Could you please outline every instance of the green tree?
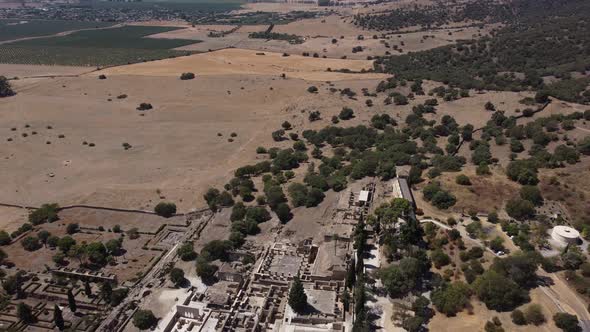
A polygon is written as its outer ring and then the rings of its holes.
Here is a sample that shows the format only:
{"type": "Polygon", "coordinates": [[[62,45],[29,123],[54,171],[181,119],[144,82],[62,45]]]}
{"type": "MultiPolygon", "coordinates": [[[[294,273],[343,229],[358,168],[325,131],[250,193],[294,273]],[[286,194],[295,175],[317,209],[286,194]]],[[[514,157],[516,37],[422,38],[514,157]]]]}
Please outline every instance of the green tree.
{"type": "Polygon", "coordinates": [[[561,255],[561,260],[563,264],[564,268],[571,270],[576,270],[586,261],[586,257],[580,249],[576,246],[570,246],[565,249],[561,255]]]}
{"type": "Polygon", "coordinates": [[[526,325],[527,323],[526,319],[523,312],[521,310],[517,309],[511,313],[511,318],[514,324],[519,325],[526,325]]]}
{"type": "Polygon", "coordinates": [[[568,313],[561,312],[554,314],[553,319],[556,326],[565,332],[580,332],[583,330],[579,325],[579,321],[577,316],[568,313]]]}
{"type": "Polygon", "coordinates": [[[76,301],[71,289],[69,289],[67,293],[68,302],[68,306],[69,306],[71,312],[76,312],[77,310],[77,308],[76,301]]]}
{"type": "Polygon", "coordinates": [[[491,242],[490,240],[490,249],[497,253],[497,252],[504,251],[506,250],[503,243],[505,241],[500,236],[496,236],[491,242]]]}
{"type": "Polygon", "coordinates": [[[586,136],[585,138],[578,142],[578,146],[577,147],[579,152],[585,155],[590,155],[590,136],[586,136]]]}
{"type": "Polygon", "coordinates": [[[470,292],[469,286],[462,282],[454,282],[436,290],[432,294],[432,300],[434,305],[438,311],[448,316],[454,316],[465,308],[469,302],[470,292]]]}
{"type": "Polygon", "coordinates": [[[100,292],[101,296],[105,301],[110,302],[111,297],[113,292],[111,284],[109,282],[105,282],[101,284],[101,287],[100,292]]]}
{"type": "Polygon", "coordinates": [[[541,307],[539,304],[531,304],[525,309],[524,313],[527,323],[532,324],[537,326],[543,324],[546,320],[541,307]]]}
{"type": "Polygon", "coordinates": [[[0,98],[2,98],[12,96],[16,94],[12,89],[10,84],[6,78],[7,77],[1,76],[0,77],[0,98]]]}
{"type": "Polygon", "coordinates": [[[231,242],[226,240],[227,241],[218,240],[214,240],[205,244],[205,245],[201,251],[201,255],[208,259],[209,261],[213,261],[219,259],[223,261],[229,261],[229,253],[231,249],[232,251],[233,246],[231,242]]]}
{"type": "Polygon", "coordinates": [[[32,308],[28,305],[22,302],[20,302],[17,306],[17,317],[26,324],[30,324],[36,322],[36,317],[33,315],[32,308]]]}
{"type": "Polygon", "coordinates": [[[195,74],[191,72],[184,72],[186,73],[182,73],[180,77],[181,80],[191,80],[195,78],[195,74]]]}
{"type": "Polygon", "coordinates": [[[117,255],[120,251],[122,248],[122,238],[118,238],[120,239],[112,239],[110,240],[105,243],[105,247],[108,252],[109,253],[113,255],[117,255]]]}
{"type": "Polygon", "coordinates": [[[284,223],[290,220],[292,217],[291,209],[287,203],[281,203],[276,207],[275,211],[280,221],[284,223]]]}
{"type": "Polygon", "coordinates": [[[169,273],[170,279],[175,285],[176,286],[178,287],[185,279],[184,271],[182,269],[178,268],[172,268],[169,273]]]}
{"type": "Polygon", "coordinates": [[[56,303],[54,306],[54,314],[53,319],[56,326],[60,331],[63,331],[65,327],[62,311],[56,303]]]}
{"type": "Polygon", "coordinates": [[[490,168],[489,170],[488,164],[484,162],[484,163],[479,164],[476,169],[476,174],[480,176],[485,175],[490,175],[491,173],[490,168]]]}
{"type": "Polygon", "coordinates": [[[532,218],[535,214],[534,204],[530,201],[519,198],[515,199],[512,199],[507,202],[506,207],[506,211],[508,215],[515,219],[520,220],[524,220],[532,218]]]}
{"type": "Polygon", "coordinates": [[[513,281],[492,270],[489,270],[477,278],[473,285],[473,288],[479,300],[485,303],[487,308],[498,311],[507,311],[512,310],[529,299],[527,291],[521,288],[513,281]]]}
{"type": "Polygon", "coordinates": [[[47,245],[47,241],[48,239],[51,235],[51,233],[45,230],[42,230],[37,233],[37,236],[42,244],[45,245],[47,245]]]}
{"type": "Polygon", "coordinates": [[[304,312],[307,305],[307,295],[306,295],[302,284],[298,276],[295,276],[289,292],[288,301],[289,306],[297,313],[301,314],[304,312]]]}
{"type": "Polygon", "coordinates": [[[66,230],[67,234],[71,235],[76,233],[79,232],[80,229],[78,224],[76,223],[69,223],[66,228],[66,230]]]}
{"type": "Polygon", "coordinates": [[[184,261],[190,261],[195,259],[197,255],[195,251],[194,250],[193,243],[191,242],[185,242],[177,249],[177,253],[180,258],[184,261]]]}
{"type": "Polygon", "coordinates": [[[59,252],[52,256],[52,261],[58,265],[63,265],[65,262],[65,254],[61,252],[59,252]]]}
{"type": "Polygon", "coordinates": [[[456,177],[456,183],[460,185],[464,185],[467,186],[471,185],[471,183],[470,179],[467,175],[461,174],[456,177]]]}
{"type": "Polygon", "coordinates": [[[196,271],[198,276],[206,283],[210,283],[214,278],[215,274],[217,271],[217,266],[214,265],[209,263],[205,258],[201,257],[200,256],[197,260],[196,265],[196,271]]]}
{"type": "Polygon", "coordinates": [[[171,202],[160,202],[155,206],[154,211],[156,214],[165,218],[168,218],[172,216],[176,213],[177,209],[175,204],[171,202]]]}
{"type": "Polygon", "coordinates": [[[6,231],[2,230],[0,232],[0,246],[2,246],[10,244],[11,240],[10,236],[6,231]]]}
{"type": "Polygon", "coordinates": [[[436,268],[440,269],[440,268],[449,264],[450,262],[450,257],[439,248],[439,249],[434,250],[431,255],[431,257],[432,261],[436,268]]]}
{"type": "Polygon", "coordinates": [[[520,196],[523,200],[527,200],[534,204],[535,206],[539,206],[543,204],[543,197],[538,187],[537,186],[529,185],[524,185],[526,186],[522,186],[520,192],[520,196]]]}
{"type": "Polygon", "coordinates": [[[157,318],[156,318],[151,310],[137,310],[133,316],[133,325],[141,330],[146,330],[150,328],[156,324],[157,320],[157,318]]]}
{"type": "Polygon", "coordinates": [[[30,223],[34,225],[38,225],[43,223],[52,222],[58,220],[59,205],[55,203],[51,204],[44,204],[38,209],[36,209],[30,212],[28,218],[30,223]]]}
{"type": "Polygon", "coordinates": [[[345,107],[344,106],[338,116],[339,119],[344,120],[348,120],[354,117],[354,112],[351,108],[345,107]]]}
{"type": "Polygon", "coordinates": [[[40,242],[39,244],[39,239],[36,237],[30,236],[28,236],[21,240],[21,244],[24,249],[28,251],[33,251],[37,250],[42,247],[41,246],[40,242]]]}
{"type": "Polygon", "coordinates": [[[86,296],[90,297],[92,294],[92,289],[88,280],[87,279],[84,283],[85,288],[85,292],[86,296]]]}

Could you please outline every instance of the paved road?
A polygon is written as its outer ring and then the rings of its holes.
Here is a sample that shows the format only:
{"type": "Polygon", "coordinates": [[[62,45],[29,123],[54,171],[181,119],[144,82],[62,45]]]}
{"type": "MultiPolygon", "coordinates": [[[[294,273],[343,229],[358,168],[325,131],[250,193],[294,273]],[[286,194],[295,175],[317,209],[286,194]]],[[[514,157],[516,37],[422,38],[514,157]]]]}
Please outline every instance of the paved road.
{"type": "Polygon", "coordinates": [[[541,269],[539,269],[537,273],[540,277],[552,279],[552,283],[543,283],[539,285],[541,291],[550,298],[550,299],[561,312],[567,312],[571,314],[575,314],[578,318],[581,326],[585,332],[590,332],[590,315],[587,310],[585,302],[565,283],[565,281],[560,278],[554,273],[548,273],[541,269]]]}

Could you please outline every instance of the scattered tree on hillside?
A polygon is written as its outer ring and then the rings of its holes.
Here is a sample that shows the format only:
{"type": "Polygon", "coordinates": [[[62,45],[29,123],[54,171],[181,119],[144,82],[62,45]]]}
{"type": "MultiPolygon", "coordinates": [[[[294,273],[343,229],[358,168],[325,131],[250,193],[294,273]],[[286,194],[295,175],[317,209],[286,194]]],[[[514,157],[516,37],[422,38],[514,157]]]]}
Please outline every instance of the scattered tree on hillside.
{"type": "Polygon", "coordinates": [[[171,217],[172,216],[176,213],[177,209],[175,204],[171,202],[160,202],[155,206],[154,211],[157,215],[167,218],[171,217]]]}
{"type": "Polygon", "coordinates": [[[6,77],[2,76],[0,76],[0,98],[6,97],[13,96],[16,94],[12,89],[11,86],[6,77]]]}

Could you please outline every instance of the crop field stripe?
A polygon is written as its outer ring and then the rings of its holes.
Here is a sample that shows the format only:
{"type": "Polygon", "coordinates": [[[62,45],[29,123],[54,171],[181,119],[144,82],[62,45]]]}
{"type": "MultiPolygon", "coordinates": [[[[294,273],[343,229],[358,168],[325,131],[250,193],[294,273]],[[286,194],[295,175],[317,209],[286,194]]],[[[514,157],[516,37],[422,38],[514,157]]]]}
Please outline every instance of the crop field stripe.
{"type": "Polygon", "coordinates": [[[197,40],[145,38],[150,35],[181,29],[176,27],[133,26],[126,26],[109,29],[88,30],[76,32],[65,36],[41,38],[19,41],[9,45],[19,47],[67,47],[90,48],[111,48],[144,49],[150,50],[157,49],[170,49],[200,42],[197,40]]]}
{"type": "Polygon", "coordinates": [[[116,23],[110,22],[93,22],[73,21],[51,20],[27,20],[5,19],[0,19],[0,41],[31,37],[47,36],[67,31],[83,29],[102,28],[114,25],[116,23]]]}
{"type": "Polygon", "coordinates": [[[102,67],[106,66],[121,65],[187,55],[193,53],[191,52],[160,49],[146,50],[147,49],[101,48],[59,47],[17,47],[9,45],[3,45],[0,48],[0,63],[15,64],[54,65],[84,66],[89,67],[97,66],[102,67]]]}

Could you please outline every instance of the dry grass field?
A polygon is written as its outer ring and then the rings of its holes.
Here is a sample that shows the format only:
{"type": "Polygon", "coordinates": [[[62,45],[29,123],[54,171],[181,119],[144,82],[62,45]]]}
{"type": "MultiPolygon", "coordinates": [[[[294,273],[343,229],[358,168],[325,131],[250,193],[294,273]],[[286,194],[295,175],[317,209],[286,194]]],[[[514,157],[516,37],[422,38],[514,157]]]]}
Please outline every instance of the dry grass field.
{"type": "Polygon", "coordinates": [[[297,35],[306,39],[302,44],[291,44],[287,41],[281,40],[249,39],[249,33],[265,31],[269,25],[243,25],[236,31],[221,37],[209,37],[210,32],[217,33],[231,30],[236,26],[228,25],[197,25],[193,27],[186,25],[184,29],[155,34],[150,38],[185,39],[190,39],[202,41],[194,44],[177,48],[179,50],[185,50],[205,52],[229,47],[300,55],[304,52],[312,54],[317,53],[320,57],[339,58],[345,56],[350,59],[365,59],[369,56],[385,55],[388,50],[391,54],[401,54],[425,50],[450,44],[461,39],[468,39],[489,34],[496,25],[488,25],[483,28],[454,26],[428,31],[420,31],[397,34],[366,30],[353,24],[350,17],[335,14],[324,17],[298,20],[287,24],[281,24],[274,27],[273,32],[297,35]],[[358,46],[363,48],[362,52],[353,53],[352,49],[358,46]]]}
{"type": "Polygon", "coordinates": [[[68,66],[46,66],[32,65],[10,64],[0,64],[0,73],[7,78],[23,78],[37,76],[49,76],[72,75],[79,75],[93,70],[93,68],[68,66]]]}
{"type": "MultiPolygon", "coordinates": [[[[50,79],[23,79],[12,82],[18,94],[0,103],[1,167],[7,171],[0,174],[4,189],[0,194],[0,202],[37,206],[46,202],[58,202],[62,205],[80,203],[127,208],[151,209],[161,200],[174,200],[182,211],[204,205],[202,194],[210,185],[223,185],[235,168],[256,160],[255,148],[259,146],[290,146],[292,142],[273,143],[270,132],[279,128],[282,121],[289,120],[299,132],[308,127],[321,128],[347,104],[361,110],[365,100],[352,101],[328,90],[328,82],[309,82],[295,77],[317,80],[334,80],[337,88],[350,87],[358,91],[363,87],[373,88],[381,75],[329,73],[323,70],[330,65],[361,69],[368,61],[312,59],[297,57],[282,58],[274,53],[259,57],[248,51],[226,50],[215,56],[210,54],[107,69],[105,80],[97,79],[98,74],[50,79]],[[323,120],[309,124],[307,113],[313,110],[321,110],[323,120]],[[194,71],[198,78],[182,82],[178,77],[183,71],[194,71]],[[135,109],[142,102],[152,103],[154,110],[140,112],[135,109]],[[313,95],[306,91],[311,84],[320,87],[319,94],[313,95]],[[132,147],[125,151],[122,143],[129,143],[132,147]],[[287,80],[279,77],[281,72],[287,72],[287,80]],[[238,135],[229,142],[231,132],[238,135]],[[116,98],[125,93],[126,98],[116,98]]],[[[5,225],[24,221],[22,215],[2,210],[5,225]]],[[[349,125],[367,122],[371,115],[362,113],[349,125]]]]}
{"type": "Polygon", "coordinates": [[[110,68],[92,73],[91,75],[97,76],[101,74],[112,75],[140,75],[144,76],[177,77],[183,72],[192,72],[199,76],[242,75],[273,76],[277,78],[284,73],[289,78],[297,78],[312,81],[334,81],[356,79],[382,79],[388,76],[381,74],[356,74],[333,72],[328,72],[327,69],[349,69],[353,71],[358,71],[371,68],[372,61],[310,58],[299,56],[284,56],[279,53],[262,52],[240,49],[226,49],[218,51],[171,59],[110,68]]]}

